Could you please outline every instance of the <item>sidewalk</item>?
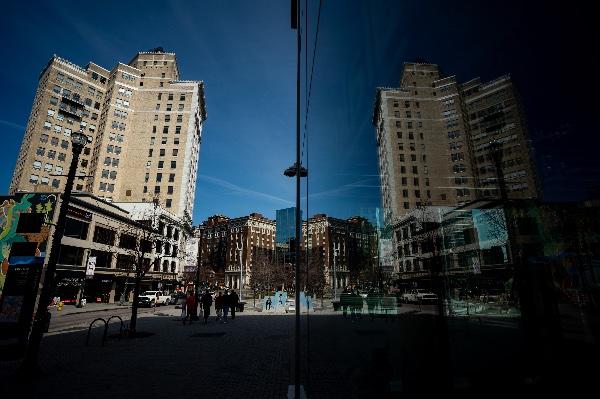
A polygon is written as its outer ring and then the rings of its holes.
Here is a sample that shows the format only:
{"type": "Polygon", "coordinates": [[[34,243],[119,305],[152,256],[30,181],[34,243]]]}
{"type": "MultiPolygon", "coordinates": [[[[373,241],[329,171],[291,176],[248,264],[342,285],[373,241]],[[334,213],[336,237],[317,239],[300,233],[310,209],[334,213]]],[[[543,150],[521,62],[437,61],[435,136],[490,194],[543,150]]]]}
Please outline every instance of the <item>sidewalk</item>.
{"type": "Polygon", "coordinates": [[[111,304],[103,303],[90,303],[85,305],[85,307],[79,308],[74,305],[69,304],[65,305],[60,312],[55,306],[49,308],[50,313],[54,316],[57,315],[65,315],[85,313],[106,311],[114,309],[118,309],[131,308],[131,303],[126,303],[125,305],[121,306],[116,303],[111,304]]]}

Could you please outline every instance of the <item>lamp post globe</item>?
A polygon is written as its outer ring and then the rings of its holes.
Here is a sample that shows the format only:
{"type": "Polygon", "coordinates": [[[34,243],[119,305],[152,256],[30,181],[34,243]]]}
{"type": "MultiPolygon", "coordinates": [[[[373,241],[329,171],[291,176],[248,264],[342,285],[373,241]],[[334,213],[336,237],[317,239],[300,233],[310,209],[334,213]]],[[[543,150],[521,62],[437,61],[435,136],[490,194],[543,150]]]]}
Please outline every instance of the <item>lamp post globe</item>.
{"type": "Polygon", "coordinates": [[[89,141],[88,137],[84,134],[80,132],[73,132],[71,135],[71,142],[74,147],[78,147],[80,149],[84,147],[89,141]]]}

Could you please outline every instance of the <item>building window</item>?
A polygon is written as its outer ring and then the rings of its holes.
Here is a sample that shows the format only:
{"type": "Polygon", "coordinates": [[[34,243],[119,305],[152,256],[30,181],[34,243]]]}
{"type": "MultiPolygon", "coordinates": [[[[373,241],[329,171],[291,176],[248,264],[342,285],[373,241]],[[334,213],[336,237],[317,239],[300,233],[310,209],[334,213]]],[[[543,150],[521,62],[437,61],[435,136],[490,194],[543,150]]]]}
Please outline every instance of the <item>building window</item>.
{"type": "Polygon", "coordinates": [[[167,198],[165,204],[167,208],[171,208],[172,206],[172,199],[169,198],[168,200],[167,198]]]}
{"type": "Polygon", "coordinates": [[[167,194],[173,194],[173,186],[168,186],[168,189],[167,194]]]}
{"type": "Polygon", "coordinates": [[[176,161],[171,161],[170,168],[171,166],[171,170],[172,169],[176,168],[176,161]]]}
{"type": "Polygon", "coordinates": [[[29,182],[33,184],[37,184],[37,183],[39,179],[39,175],[37,175],[31,174],[30,177],[29,182]]]}
{"type": "Polygon", "coordinates": [[[114,230],[106,228],[96,225],[94,231],[93,242],[113,246],[115,242],[115,238],[116,234],[114,230]]]}
{"type": "Polygon", "coordinates": [[[165,149],[163,148],[162,147],[159,151],[159,155],[161,156],[165,156],[165,149]]]}
{"type": "Polygon", "coordinates": [[[172,151],[172,155],[175,156],[179,155],[178,154],[178,149],[173,149],[172,151]]]}
{"type": "Polygon", "coordinates": [[[182,115],[177,115],[177,122],[180,123],[182,122],[182,115]]]}
{"type": "Polygon", "coordinates": [[[162,173],[157,173],[156,176],[156,180],[157,182],[161,182],[162,180],[162,173]]]}
{"type": "Polygon", "coordinates": [[[160,186],[155,186],[154,191],[155,194],[159,194],[160,192],[160,186]]]}
{"type": "Polygon", "coordinates": [[[158,168],[161,168],[161,170],[164,166],[164,161],[159,161],[158,164],[158,168]]]}
{"type": "Polygon", "coordinates": [[[175,175],[176,174],[172,173],[170,174],[169,175],[169,182],[174,182],[175,180],[175,175]]]}
{"type": "Polygon", "coordinates": [[[65,230],[64,234],[66,237],[70,237],[79,239],[83,240],[87,240],[88,233],[89,229],[89,223],[75,219],[67,216],[65,224],[65,230]]]}
{"type": "Polygon", "coordinates": [[[168,134],[168,130],[169,128],[168,126],[164,126],[163,129],[163,134],[168,134]]]}

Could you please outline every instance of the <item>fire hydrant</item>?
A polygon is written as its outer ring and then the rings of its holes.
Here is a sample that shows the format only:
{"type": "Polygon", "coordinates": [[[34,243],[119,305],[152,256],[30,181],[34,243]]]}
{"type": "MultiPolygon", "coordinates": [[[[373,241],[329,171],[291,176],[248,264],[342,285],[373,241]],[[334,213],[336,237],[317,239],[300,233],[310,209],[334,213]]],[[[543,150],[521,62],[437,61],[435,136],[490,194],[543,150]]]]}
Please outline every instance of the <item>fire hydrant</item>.
{"type": "Polygon", "coordinates": [[[57,305],[57,311],[62,311],[64,304],[64,302],[60,301],[57,305]]]}

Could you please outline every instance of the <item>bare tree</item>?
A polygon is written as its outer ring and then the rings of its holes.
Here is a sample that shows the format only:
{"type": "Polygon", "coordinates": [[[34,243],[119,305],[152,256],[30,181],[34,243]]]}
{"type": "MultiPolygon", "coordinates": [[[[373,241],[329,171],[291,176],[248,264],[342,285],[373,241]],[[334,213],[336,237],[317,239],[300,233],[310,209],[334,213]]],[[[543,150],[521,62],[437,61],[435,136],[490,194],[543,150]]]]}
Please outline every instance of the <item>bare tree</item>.
{"type": "Polygon", "coordinates": [[[138,301],[142,279],[151,268],[159,269],[160,261],[162,257],[161,250],[163,237],[162,233],[159,229],[159,224],[160,212],[158,199],[154,199],[153,203],[148,203],[149,207],[143,211],[137,218],[139,220],[123,227],[119,239],[119,246],[123,251],[119,256],[117,260],[117,268],[130,270],[134,279],[132,311],[129,329],[131,335],[135,335],[137,325],[138,301]]]}
{"type": "Polygon", "coordinates": [[[308,249],[308,262],[301,262],[306,278],[305,279],[306,288],[305,291],[315,296],[315,297],[320,296],[322,302],[326,285],[325,272],[325,257],[323,253],[323,247],[317,247],[308,249]],[[308,272],[305,271],[308,266],[308,272]]]}

